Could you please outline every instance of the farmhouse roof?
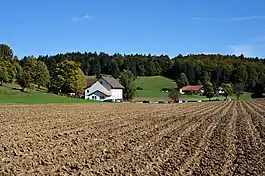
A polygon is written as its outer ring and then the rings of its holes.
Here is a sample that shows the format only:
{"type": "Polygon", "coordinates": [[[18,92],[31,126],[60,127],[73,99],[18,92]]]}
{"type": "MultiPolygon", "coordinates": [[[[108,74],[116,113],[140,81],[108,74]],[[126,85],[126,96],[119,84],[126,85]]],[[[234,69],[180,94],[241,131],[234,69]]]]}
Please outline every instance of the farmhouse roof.
{"type": "Polygon", "coordinates": [[[124,88],[119,82],[119,81],[114,78],[110,77],[100,77],[103,79],[113,88],[116,89],[114,88],[119,89],[123,89],[124,88]]]}
{"type": "Polygon", "coordinates": [[[85,89],[86,89],[93,85],[97,80],[98,79],[87,79],[86,81],[86,85],[87,85],[85,89]]]}
{"type": "Polygon", "coordinates": [[[203,87],[200,85],[189,85],[184,87],[183,86],[182,91],[198,91],[203,87]]]}

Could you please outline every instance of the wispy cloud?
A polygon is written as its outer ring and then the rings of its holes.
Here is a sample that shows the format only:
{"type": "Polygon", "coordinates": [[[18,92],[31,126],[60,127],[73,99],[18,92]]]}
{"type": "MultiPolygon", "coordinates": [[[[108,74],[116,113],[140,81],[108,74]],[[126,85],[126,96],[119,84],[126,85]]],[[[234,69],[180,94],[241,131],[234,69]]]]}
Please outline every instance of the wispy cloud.
{"type": "Polygon", "coordinates": [[[78,22],[81,22],[86,20],[90,20],[93,18],[89,15],[87,13],[85,16],[81,17],[74,17],[73,16],[72,21],[76,23],[78,22]]]}
{"type": "Polygon", "coordinates": [[[241,44],[237,45],[230,45],[229,48],[231,54],[239,55],[243,54],[245,56],[253,56],[254,52],[253,54],[253,45],[247,44],[249,45],[244,45],[241,44]]]}
{"type": "Polygon", "coordinates": [[[223,18],[208,18],[198,17],[190,18],[193,20],[198,20],[213,21],[237,21],[248,20],[252,20],[265,19],[265,16],[245,16],[241,17],[237,17],[223,18]]]}

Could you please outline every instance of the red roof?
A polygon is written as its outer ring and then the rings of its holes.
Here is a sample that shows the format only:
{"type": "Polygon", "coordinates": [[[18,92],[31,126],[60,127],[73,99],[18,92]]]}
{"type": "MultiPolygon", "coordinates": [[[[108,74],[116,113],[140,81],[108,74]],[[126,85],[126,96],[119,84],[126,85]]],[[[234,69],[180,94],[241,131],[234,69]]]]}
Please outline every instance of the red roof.
{"type": "Polygon", "coordinates": [[[182,91],[200,91],[202,87],[201,85],[189,85],[184,87],[183,86],[182,91]]]}

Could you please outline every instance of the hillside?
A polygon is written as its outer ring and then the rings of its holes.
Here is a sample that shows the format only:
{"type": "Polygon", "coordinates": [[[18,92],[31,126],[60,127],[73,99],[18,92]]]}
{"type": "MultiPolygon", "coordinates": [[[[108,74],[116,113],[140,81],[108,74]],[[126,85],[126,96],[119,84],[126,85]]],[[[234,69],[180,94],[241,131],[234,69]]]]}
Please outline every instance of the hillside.
{"type": "Polygon", "coordinates": [[[2,86],[0,86],[0,104],[43,104],[68,103],[85,103],[94,102],[90,100],[88,100],[78,99],[65,97],[52,94],[44,93],[46,92],[36,91],[32,90],[31,92],[22,92],[19,90],[19,86],[14,84],[5,84],[2,86]]]}
{"type": "Polygon", "coordinates": [[[160,91],[162,88],[172,88],[176,87],[176,83],[172,80],[169,79],[162,76],[152,76],[150,77],[138,77],[135,82],[136,86],[141,88],[144,90],[138,90],[136,96],[138,98],[166,98],[168,97],[168,93],[167,93],[160,91]]]}
{"type": "MultiPolygon", "coordinates": [[[[144,90],[137,90],[137,92],[134,100],[140,101],[143,100],[161,100],[168,99],[168,93],[160,91],[163,88],[172,88],[176,87],[176,83],[172,80],[164,77],[162,76],[153,76],[149,77],[137,77],[136,82],[135,80],[136,87],[140,87],[144,90]]],[[[204,96],[194,95],[183,95],[179,98],[185,100],[207,100],[209,99],[204,96]]],[[[243,92],[245,93],[239,98],[242,100],[247,100],[251,99],[251,93],[247,92],[243,92]]],[[[222,100],[226,98],[222,96],[218,96],[220,97],[214,97],[211,99],[218,99],[222,100]]],[[[235,95],[233,95],[228,98],[232,99],[236,99],[235,95]]]]}

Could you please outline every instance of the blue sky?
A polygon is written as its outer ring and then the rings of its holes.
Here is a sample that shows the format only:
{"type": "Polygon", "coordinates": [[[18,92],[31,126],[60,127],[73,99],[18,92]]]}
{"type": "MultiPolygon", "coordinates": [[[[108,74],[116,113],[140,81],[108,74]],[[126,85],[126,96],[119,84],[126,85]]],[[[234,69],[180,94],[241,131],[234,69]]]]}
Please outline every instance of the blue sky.
{"type": "Polygon", "coordinates": [[[117,53],[167,54],[172,57],[181,54],[198,53],[243,54],[247,56],[252,56],[265,57],[265,0],[224,0],[220,1],[206,0],[188,0],[184,1],[176,0],[110,0],[80,0],[76,1],[72,0],[45,0],[41,1],[31,0],[10,0],[1,2],[1,7],[0,14],[1,18],[0,37],[0,43],[4,43],[8,44],[13,48],[14,54],[20,57],[27,55],[47,55],[76,51],[84,52],[85,51],[102,51],[110,54],[117,53]]]}

